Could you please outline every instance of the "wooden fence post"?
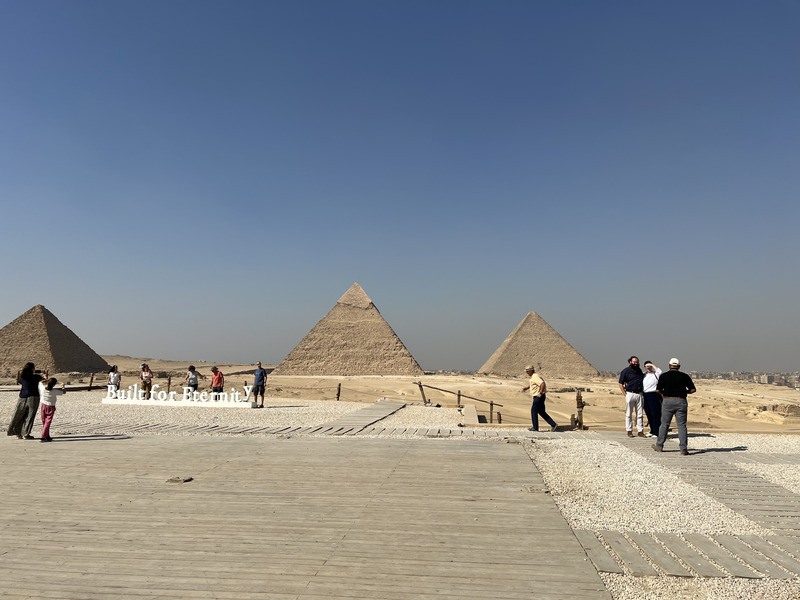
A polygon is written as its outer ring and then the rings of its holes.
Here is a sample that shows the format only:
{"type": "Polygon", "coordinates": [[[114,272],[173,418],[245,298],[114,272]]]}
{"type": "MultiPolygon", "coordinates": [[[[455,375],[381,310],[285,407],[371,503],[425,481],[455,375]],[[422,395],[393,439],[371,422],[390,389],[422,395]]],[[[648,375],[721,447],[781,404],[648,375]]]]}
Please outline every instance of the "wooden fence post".
{"type": "Polygon", "coordinates": [[[462,408],[461,401],[461,390],[458,390],[457,401],[457,406],[459,409],[462,408]]]}
{"type": "Polygon", "coordinates": [[[92,374],[90,378],[89,387],[89,391],[93,390],[92,389],[94,374],[92,374]]]}
{"type": "Polygon", "coordinates": [[[341,383],[339,383],[337,387],[336,400],[337,401],[341,400],[340,399],[341,391],[341,383]]]}
{"type": "Polygon", "coordinates": [[[426,398],[424,390],[423,385],[420,380],[418,384],[421,395],[422,396],[423,404],[427,406],[428,402],[426,398]]]}
{"type": "Polygon", "coordinates": [[[168,394],[170,393],[171,385],[171,376],[172,375],[168,376],[167,388],[167,392],[168,394]]]}
{"type": "Polygon", "coordinates": [[[577,391],[576,395],[577,415],[577,426],[578,430],[584,430],[583,409],[585,405],[582,399],[581,391],[577,391]]]}
{"type": "Polygon", "coordinates": [[[494,402],[492,401],[490,401],[490,405],[489,422],[490,424],[493,423],[493,418],[494,402]]]}

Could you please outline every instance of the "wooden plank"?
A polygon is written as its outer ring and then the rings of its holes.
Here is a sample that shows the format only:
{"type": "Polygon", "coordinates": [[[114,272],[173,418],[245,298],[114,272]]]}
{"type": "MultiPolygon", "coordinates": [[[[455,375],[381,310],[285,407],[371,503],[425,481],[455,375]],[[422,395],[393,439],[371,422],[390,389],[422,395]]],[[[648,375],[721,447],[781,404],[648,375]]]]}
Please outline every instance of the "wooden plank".
{"type": "Polygon", "coordinates": [[[751,535],[740,535],[739,538],[766,556],[771,560],[796,575],[800,575],[800,562],[779,548],[771,544],[767,541],[757,536],[751,535]]]}
{"type": "Polygon", "coordinates": [[[592,531],[582,530],[573,530],[574,534],[580,543],[587,555],[598,571],[602,572],[622,574],[624,572],[614,559],[600,542],[592,531]]]}
{"type": "Polygon", "coordinates": [[[755,579],[763,578],[762,576],[756,573],[738,560],[706,536],[701,534],[687,534],[683,535],[687,541],[735,577],[755,579]]]}
{"type": "Polygon", "coordinates": [[[676,534],[668,533],[658,533],[657,536],[667,547],[670,551],[683,561],[700,576],[709,577],[725,577],[726,575],[695,550],[686,544],[687,543],[676,534]]]}
{"type": "Polygon", "coordinates": [[[627,535],[656,565],[668,575],[682,577],[694,577],[683,565],[669,554],[661,544],[650,535],[636,532],[628,532],[627,535]]]}
{"type": "Polygon", "coordinates": [[[796,557],[800,557],[800,538],[790,536],[780,535],[778,536],[770,536],[769,541],[776,544],[783,549],[796,557]]]}
{"type": "Polygon", "coordinates": [[[745,544],[737,538],[731,535],[720,535],[713,536],[716,540],[720,544],[758,571],[774,579],[787,579],[791,577],[790,574],[768,559],[745,544]]]}
{"type": "Polygon", "coordinates": [[[476,407],[472,404],[464,405],[462,409],[462,424],[466,426],[475,426],[479,424],[478,416],[476,407]]]}
{"type": "Polygon", "coordinates": [[[607,544],[609,544],[619,557],[628,567],[634,576],[653,576],[658,574],[654,569],[630,543],[620,532],[603,530],[599,532],[607,544]]]}

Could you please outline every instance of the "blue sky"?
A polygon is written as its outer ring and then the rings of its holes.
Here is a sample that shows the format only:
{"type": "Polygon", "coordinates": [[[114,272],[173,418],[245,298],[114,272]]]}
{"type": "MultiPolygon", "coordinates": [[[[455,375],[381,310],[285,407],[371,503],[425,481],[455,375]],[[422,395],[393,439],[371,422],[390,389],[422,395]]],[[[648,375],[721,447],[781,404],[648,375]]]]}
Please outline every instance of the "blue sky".
{"type": "Polygon", "coordinates": [[[0,323],[7,323],[35,304],[43,303],[99,353],[224,362],[279,362],[356,280],[425,369],[477,369],[530,310],[538,312],[599,369],[620,370],[631,353],[663,365],[676,354],[687,369],[788,371],[800,369],[798,325],[800,189],[800,3],[793,0],[752,1],[348,1],[0,1],[0,196],[4,224],[0,247],[7,270],[0,300],[0,323]]]}

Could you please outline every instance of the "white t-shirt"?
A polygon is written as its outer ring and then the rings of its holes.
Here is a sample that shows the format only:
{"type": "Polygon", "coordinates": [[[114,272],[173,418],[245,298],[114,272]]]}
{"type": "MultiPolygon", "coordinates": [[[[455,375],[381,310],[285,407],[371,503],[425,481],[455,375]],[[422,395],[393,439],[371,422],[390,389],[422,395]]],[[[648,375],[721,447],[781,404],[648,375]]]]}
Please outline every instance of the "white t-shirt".
{"type": "Polygon", "coordinates": [[[120,381],[121,377],[121,375],[118,371],[116,372],[110,372],[109,375],[109,384],[117,386],[119,386],[120,381]]]}
{"type": "Polygon", "coordinates": [[[41,381],[38,386],[40,394],[40,403],[45,405],[52,406],[56,406],[56,399],[59,395],[63,395],[64,391],[59,388],[54,388],[51,390],[47,390],[44,384],[41,381]]]}
{"type": "Polygon", "coordinates": [[[654,392],[656,391],[658,380],[662,372],[660,368],[657,368],[655,372],[646,372],[643,381],[643,390],[645,393],[654,392]]]}

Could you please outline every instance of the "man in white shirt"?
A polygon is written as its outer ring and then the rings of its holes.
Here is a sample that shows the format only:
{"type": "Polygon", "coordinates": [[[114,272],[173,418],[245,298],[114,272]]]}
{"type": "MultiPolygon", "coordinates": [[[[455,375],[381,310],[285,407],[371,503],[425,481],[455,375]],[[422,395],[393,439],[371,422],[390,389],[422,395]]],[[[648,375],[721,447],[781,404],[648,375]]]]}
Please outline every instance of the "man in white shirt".
{"type": "Polygon", "coordinates": [[[650,361],[645,361],[644,366],[646,371],[643,379],[644,410],[648,420],[650,430],[645,437],[658,437],[661,418],[661,408],[662,396],[655,390],[662,372],[659,368],[650,361]]]}

